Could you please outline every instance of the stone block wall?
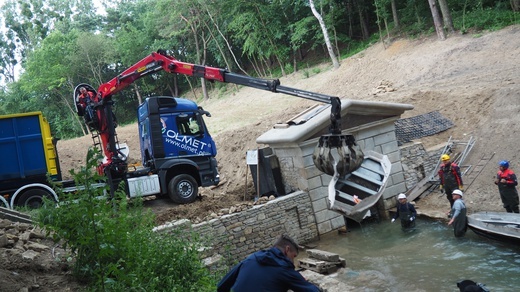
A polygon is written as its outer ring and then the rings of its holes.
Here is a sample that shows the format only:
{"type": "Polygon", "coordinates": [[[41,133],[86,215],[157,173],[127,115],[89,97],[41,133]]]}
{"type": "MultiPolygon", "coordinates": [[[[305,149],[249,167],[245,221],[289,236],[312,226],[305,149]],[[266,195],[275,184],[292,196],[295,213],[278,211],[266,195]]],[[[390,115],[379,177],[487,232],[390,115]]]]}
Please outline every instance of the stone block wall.
{"type": "MultiPolygon", "coordinates": [[[[364,150],[371,150],[388,156],[392,164],[392,170],[385,190],[382,196],[385,208],[389,208],[394,206],[393,196],[401,192],[406,191],[406,186],[400,158],[400,151],[397,142],[394,123],[396,119],[387,119],[378,122],[380,123],[351,129],[348,132],[355,136],[358,144],[364,150]]],[[[344,221],[343,216],[328,209],[328,187],[331,177],[320,172],[314,165],[312,157],[317,140],[310,140],[300,144],[302,161],[298,163],[303,164],[305,171],[304,176],[299,178],[299,184],[306,183],[316,216],[316,222],[319,234],[324,234],[344,226],[344,221]]],[[[274,149],[280,161],[285,160],[281,155],[290,153],[274,149]]],[[[285,178],[285,170],[281,168],[285,178]]],[[[289,172],[296,172],[296,168],[289,172]]]]}
{"type": "Polygon", "coordinates": [[[319,238],[313,208],[308,193],[299,191],[288,195],[280,197],[266,203],[241,212],[222,216],[218,218],[197,224],[192,224],[188,221],[174,223],[157,227],[156,231],[167,232],[180,226],[190,229],[213,241],[212,254],[228,255],[228,250],[232,250],[231,257],[237,261],[258,250],[270,248],[279,235],[286,234],[290,236],[300,244],[319,238]]]}
{"type": "MultiPolygon", "coordinates": [[[[285,191],[286,193],[290,193],[299,190],[308,190],[308,186],[309,182],[307,181],[306,166],[308,162],[303,156],[302,149],[297,146],[287,146],[285,147],[277,147],[273,149],[278,159],[280,166],[284,183],[285,191]]],[[[319,172],[316,167],[315,171],[319,172]]],[[[317,140],[314,142],[317,143],[317,140]]],[[[312,156],[311,161],[312,163],[312,156]]]]}
{"type": "Polygon", "coordinates": [[[405,144],[400,147],[402,165],[407,189],[411,189],[420,181],[427,177],[431,180],[436,180],[434,170],[439,162],[439,158],[443,149],[444,148],[440,146],[436,148],[428,150],[424,148],[423,144],[419,142],[405,144]]]}

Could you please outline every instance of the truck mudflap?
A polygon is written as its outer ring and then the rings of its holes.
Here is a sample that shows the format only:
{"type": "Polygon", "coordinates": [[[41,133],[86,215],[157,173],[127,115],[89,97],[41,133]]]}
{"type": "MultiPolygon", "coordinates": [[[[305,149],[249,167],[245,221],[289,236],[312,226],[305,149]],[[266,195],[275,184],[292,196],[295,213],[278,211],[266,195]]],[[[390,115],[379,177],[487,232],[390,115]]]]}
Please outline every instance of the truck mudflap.
{"type": "Polygon", "coordinates": [[[340,177],[339,173],[335,172],[328,187],[328,205],[329,209],[338,213],[357,222],[361,222],[365,217],[370,216],[370,208],[378,202],[384,192],[391,169],[391,163],[387,156],[373,151],[368,151],[365,155],[362,163],[360,167],[351,173],[340,177]]]}

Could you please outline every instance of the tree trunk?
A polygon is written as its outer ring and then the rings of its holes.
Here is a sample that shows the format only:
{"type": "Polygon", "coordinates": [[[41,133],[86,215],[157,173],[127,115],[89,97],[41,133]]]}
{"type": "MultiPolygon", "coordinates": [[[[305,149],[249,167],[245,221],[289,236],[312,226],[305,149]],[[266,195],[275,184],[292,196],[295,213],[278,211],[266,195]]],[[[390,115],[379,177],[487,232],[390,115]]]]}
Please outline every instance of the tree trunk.
{"type": "MultiPolygon", "coordinates": [[[[267,37],[270,44],[273,49],[274,47],[274,53],[273,53],[275,60],[278,64],[280,68],[282,75],[282,76],[286,76],[286,74],[283,61],[284,60],[280,59],[279,53],[280,51],[276,43],[271,37],[267,37]]],[[[264,28],[266,28],[270,25],[262,18],[262,14],[257,4],[255,7],[256,9],[261,22],[262,22],[264,28]]],[[[266,56],[269,58],[272,56],[266,56]]],[[[270,69],[269,67],[269,71],[271,71],[270,69]]],[[[268,36],[270,35],[269,33],[268,36]]]]}
{"type": "Polygon", "coordinates": [[[353,5],[351,1],[353,0],[348,0],[346,4],[346,7],[348,19],[348,37],[352,38],[353,34],[353,27],[352,23],[353,9],[352,7],[353,5]]]}
{"type": "Polygon", "coordinates": [[[133,86],[137,96],[138,100],[139,104],[138,102],[139,105],[142,104],[142,97],[140,93],[139,89],[137,85],[137,83],[133,83],[133,86]]]}
{"type": "Polygon", "coordinates": [[[326,44],[328,52],[332,62],[335,69],[339,68],[340,65],[336,56],[333,49],[325,24],[322,17],[321,16],[315,8],[313,1],[314,0],[309,0],[309,3],[312,11],[314,15],[317,19],[319,23],[322,30],[322,32],[324,36],[324,40],[326,44]]]}
{"type": "Polygon", "coordinates": [[[248,61],[249,60],[252,67],[256,74],[256,76],[263,76],[260,71],[259,65],[258,65],[256,60],[253,55],[252,57],[248,57],[248,61]]]}
{"type": "MultiPolygon", "coordinates": [[[[182,20],[184,20],[191,30],[194,38],[195,48],[196,52],[196,56],[197,62],[201,65],[205,65],[204,62],[206,60],[202,60],[201,53],[201,51],[198,36],[198,28],[194,23],[194,21],[189,21],[185,16],[181,15],[180,15],[182,20]]],[[[200,78],[201,82],[201,87],[204,99],[209,99],[209,95],[207,91],[206,82],[205,78],[200,78]]]]}
{"type": "Polygon", "coordinates": [[[68,101],[68,98],[64,98],[64,97],[60,95],[61,99],[62,97],[63,102],[69,110],[69,111],[72,115],[73,119],[78,123],[79,127],[84,135],[85,135],[90,132],[88,128],[87,126],[85,131],[85,128],[86,124],[84,123],[82,118],[76,113],[76,109],[71,106],[68,101]]]}
{"type": "Polygon", "coordinates": [[[297,72],[298,70],[298,64],[297,55],[298,51],[297,50],[293,50],[293,72],[297,72]]]}
{"type": "Polygon", "coordinates": [[[381,21],[380,17],[381,18],[378,7],[380,7],[376,5],[376,14],[377,20],[376,22],[378,26],[379,36],[380,41],[383,45],[384,49],[386,49],[386,46],[382,36],[381,21]]]}
{"type": "Polygon", "coordinates": [[[335,44],[336,52],[337,56],[341,56],[341,53],[339,47],[339,41],[335,27],[331,28],[333,29],[334,35],[335,44]]]}
{"type": "Polygon", "coordinates": [[[444,23],[444,26],[447,28],[449,32],[453,34],[455,31],[452,20],[451,14],[447,3],[446,0],[438,0],[442,15],[444,23]]]}
{"type": "Polygon", "coordinates": [[[421,18],[418,6],[416,2],[414,0],[414,8],[415,14],[417,21],[417,23],[420,27],[422,23],[422,18],[421,18]]]}
{"type": "MultiPolygon", "coordinates": [[[[226,45],[231,56],[233,57],[235,65],[245,74],[247,75],[247,73],[240,65],[233,51],[229,42],[225,36],[220,29],[220,28],[217,23],[213,18],[207,6],[207,4],[205,7],[208,15],[219,34],[222,38],[226,44],[226,45]]],[[[225,55],[220,49],[220,45],[219,47],[220,52],[221,51],[221,54],[229,70],[231,70],[231,66],[228,63],[227,59],[225,55]]],[[[208,30],[212,33],[212,31],[211,31],[208,26],[208,30]]],[[[218,46],[218,41],[216,41],[216,42],[218,46]]]]}
{"type": "Polygon", "coordinates": [[[428,0],[433,18],[436,31],[439,39],[441,40],[445,40],[446,38],[445,34],[443,29],[442,20],[439,14],[435,0],[428,0]]]}
{"type": "Polygon", "coordinates": [[[386,28],[387,36],[387,40],[390,41],[390,33],[389,33],[390,31],[388,27],[388,22],[386,18],[384,18],[385,30],[386,28]]]}
{"type": "Polygon", "coordinates": [[[362,33],[362,38],[363,40],[367,40],[370,36],[369,31],[364,15],[363,10],[359,3],[359,0],[355,0],[356,7],[357,7],[360,24],[361,29],[362,33]]]}
{"type": "Polygon", "coordinates": [[[516,12],[520,11],[520,0],[511,0],[510,3],[511,1],[511,6],[512,10],[516,12]]]}
{"type": "Polygon", "coordinates": [[[391,0],[391,6],[392,12],[394,23],[395,28],[398,29],[399,29],[400,25],[398,16],[397,11],[396,2],[395,0],[391,0]]]}

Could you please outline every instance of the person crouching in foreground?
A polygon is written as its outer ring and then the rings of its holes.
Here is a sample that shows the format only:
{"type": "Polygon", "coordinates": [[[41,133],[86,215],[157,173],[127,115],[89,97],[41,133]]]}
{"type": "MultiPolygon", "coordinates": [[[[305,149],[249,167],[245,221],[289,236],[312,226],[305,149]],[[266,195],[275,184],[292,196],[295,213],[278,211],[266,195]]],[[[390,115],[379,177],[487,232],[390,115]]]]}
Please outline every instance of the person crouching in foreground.
{"type": "Polygon", "coordinates": [[[417,215],[416,209],[412,204],[408,202],[405,194],[402,193],[398,195],[398,199],[399,203],[397,205],[397,211],[391,220],[392,224],[397,218],[400,218],[403,231],[415,227],[415,219],[417,215]]]}
{"type": "Polygon", "coordinates": [[[244,260],[231,269],[218,284],[217,291],[220,292],[228,291],[239,292],[245,291],[250,292],[259,291],[281,291],[285,292],[290,289],[296,292],[301,291],[321,291],[318,287],[305,280],[301,274],[295,270],[294,259],[298,254],[298,244],[292,239],[286,235],[281,235],[275,242],[273,247],[267,250],[258,251],[250,255],[244,260]]]}
{"type": "Polygon", "coordinates": [[[449,214],[450,220],[447,225],[453,225],[454,229],[454,233],[455,237],[461,237],[465,235],[467,228],[467,210],[464,201],[462,200],[463,194],[462,190],[457,189],[452,192],[454,203],[451,211],[449,214]]]}

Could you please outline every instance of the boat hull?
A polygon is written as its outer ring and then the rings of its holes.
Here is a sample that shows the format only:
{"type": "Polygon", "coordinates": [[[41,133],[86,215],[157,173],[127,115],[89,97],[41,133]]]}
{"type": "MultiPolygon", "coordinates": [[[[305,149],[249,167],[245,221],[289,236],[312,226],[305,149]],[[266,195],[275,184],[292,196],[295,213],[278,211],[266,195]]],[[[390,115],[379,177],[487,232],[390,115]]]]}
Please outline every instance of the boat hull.
{"type": "Polygon", "coordinates": [[[360,167],[355,171],[343,177],[339,177],[338,175],[334,175],[329,185],[329,194],[328,207],[329,209],[357,222],[361,222],[366,217],[370,216],[370,208],[374,206],[380,199],[385,190],[386,184],[391,172],[391,162],[387,156],[373,151],[367,151],[364,156],[364,160],[360,167]]]}
{"type": "Polygon", "coordinates": [[[480,212],[468,215],[468,226],[472,231],[481,236],[503,242],[516,243],[520,243],[520,214],[500,212],[480,212]]]}

